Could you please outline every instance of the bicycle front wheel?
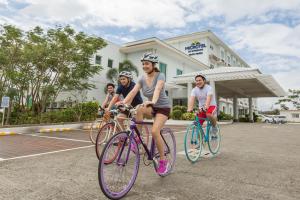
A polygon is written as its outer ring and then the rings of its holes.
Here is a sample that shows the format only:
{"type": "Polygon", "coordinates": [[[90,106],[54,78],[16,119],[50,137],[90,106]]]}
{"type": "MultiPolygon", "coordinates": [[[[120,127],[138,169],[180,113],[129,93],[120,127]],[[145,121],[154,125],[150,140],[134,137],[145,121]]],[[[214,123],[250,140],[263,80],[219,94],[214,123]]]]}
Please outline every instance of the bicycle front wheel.
{"type": "Polygon", "coordinates": [[[121,131],[118,127],[114,122],[110,122],[108,123],[107,123],[100,128],[96,139],[96,143],[95,147],[97,158],[99,159],[101,154],[102,148],[106,141],[108,141],[109,137],[110,137],[116,133],[120,132],[121,131]]]}
{"type": "Polygon", "coordinates": [[[140,157],[136,141],[134,139],[130,140],[127,132],[120,132],[113,136],[107,143],[104,148],[102,152],[99,160],[98,175],[99,184],[101,189],[105,196],[111,199],[119,199],[125,196],[129,192],[133,185],[136,179],[138,173],[139,167],[140,157]],[[111,162],[107,162],[107,160],[111,160],[112,156],[115,159],[111,162]],[[117,151],[117,157],[115,155],[117,151]]]}
{"type": "Polygon", "coordinates": [[[202,150],[202,137],[200,137],[200,133],[198,130],[197,126],[193,125],[189,125],[191,126],[188,126],[185,134],[184,143],[185,154],[188,160],[193,163],[197,161],[200,158],[202,150]]]}
{"type": "Polygon", "coordinates": [[[212,127],[210,127],[209,134],[208,146],[211,153],[214,155],[218,153],[220,148],[221,138],[220,129],[219,125],[216,125],[216,129],[214,132],[212,127]]]}

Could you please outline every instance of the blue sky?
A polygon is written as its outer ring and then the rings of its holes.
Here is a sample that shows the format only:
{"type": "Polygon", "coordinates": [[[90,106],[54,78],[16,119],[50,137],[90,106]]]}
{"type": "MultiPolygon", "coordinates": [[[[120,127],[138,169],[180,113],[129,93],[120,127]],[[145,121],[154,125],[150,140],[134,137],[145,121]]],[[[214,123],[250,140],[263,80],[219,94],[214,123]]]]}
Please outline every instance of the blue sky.
{"type": "MultiPolygon", "coordinates": [[[[264,73],[273,75],[284,89],[300,89],[300,0],[252,0],[248,2],[239,0],[131,0],[53,0],[49,1],[39,0],[0,0],[0,24],[13,24],[26,30],[38,25],[46,28],[69,24],[78,30],[99,36],[119,44],[154,36],[162,39],[174,36],[210,29],[224,41],[248,63],[252,66],[260,69],[264,73]]],[[[259,99],[259,108],[264,109],[270,109],[275,99],[259,99]]]]}

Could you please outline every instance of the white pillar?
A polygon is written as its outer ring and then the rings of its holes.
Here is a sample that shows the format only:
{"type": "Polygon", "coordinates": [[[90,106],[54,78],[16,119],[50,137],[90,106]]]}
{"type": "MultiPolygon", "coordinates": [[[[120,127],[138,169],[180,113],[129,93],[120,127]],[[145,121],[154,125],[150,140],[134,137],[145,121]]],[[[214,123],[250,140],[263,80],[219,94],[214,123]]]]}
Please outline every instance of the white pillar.
{"type": "Polygon", "coordinates": [[[254,122],[253,115],[253,110],[252,101],[252,97],[250,97],[248,98],[249,110],[249,118],[250,122],[254,122]]]}
{"type": "Polygon", "coordinates": [[[171,107],[172,109],[173,107],[173,89],[171,88],[169,89],[168,90],[168,95],[171,107]]]}
{"type": "Polygon", "coordinates": [[[187,84],[187,92],[188,102],[189,102],[191,94],[192,88],[192,83],[190,82],[188,83],[187,84]]]}
{"type": "Polygon", "coordinates": [[[238,109],[237,96],[234,96],[233,101],[233,113],[234,121],[237,122],[238,120],[238,109]]]}
{"type": "Polygon", "coordinates": [[[215,81],[211,80],[210,81],[209,83],[212,88],[214,96],[216,97],[216,90],[215,85],[215,81]]]}

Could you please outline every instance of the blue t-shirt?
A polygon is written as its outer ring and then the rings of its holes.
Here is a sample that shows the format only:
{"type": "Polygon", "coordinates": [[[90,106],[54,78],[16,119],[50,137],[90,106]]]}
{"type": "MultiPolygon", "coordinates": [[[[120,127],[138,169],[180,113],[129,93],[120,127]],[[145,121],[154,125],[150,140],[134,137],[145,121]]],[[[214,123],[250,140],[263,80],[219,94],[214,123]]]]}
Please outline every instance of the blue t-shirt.
{"type": "MultiPolygon", "coordinates": [[[[135,84],[135,83],[131,81],[128,87],[127,87],[120,85],[119,85],[117,89],[116,94],[122,94],[124,98],[128,95],[130,91],[134,88],[135,84]]],[[[140,94],[140,91],[139,91],[134,98],[131,104],[134,107],[138,105],[143,103],[143,101],[140,94]]]]}

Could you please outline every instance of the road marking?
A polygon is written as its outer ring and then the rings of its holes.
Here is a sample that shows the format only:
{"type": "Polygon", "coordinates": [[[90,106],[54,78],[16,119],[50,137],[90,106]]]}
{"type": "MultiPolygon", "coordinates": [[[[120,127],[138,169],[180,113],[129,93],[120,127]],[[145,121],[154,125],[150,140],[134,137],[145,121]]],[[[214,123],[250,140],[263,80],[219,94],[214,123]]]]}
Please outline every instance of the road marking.
{"type": "Polygon", "coordinates": [[[75,150],[88,148],[93,147],[95,147],[95,145],[88,145],[90,146],[85,146],[81,147],[73,148],[61,150],[48,152],[36,154],[33,154],[24,156],[12,157],[14,158],[1,159],[0,161],[14,160],[19,159],[31,157],[34,157],[44,155],[57,153],[69,151],[75,150]]]}
{"type": "Polygon", "coordinates": [[[74,139],[68,138],[53,137],[51,136],[44,136],[33,134],[25,134],[27,135],[35,137],[48,138],[62,140],[66,140],[73,141],[82,142],[91,143],[91,141],[83,140],[74,139]]]}

